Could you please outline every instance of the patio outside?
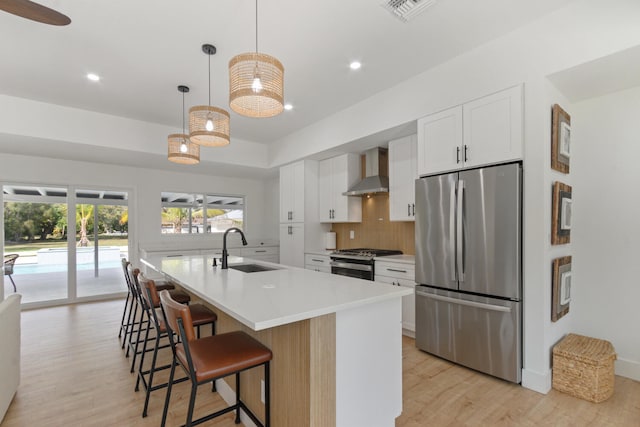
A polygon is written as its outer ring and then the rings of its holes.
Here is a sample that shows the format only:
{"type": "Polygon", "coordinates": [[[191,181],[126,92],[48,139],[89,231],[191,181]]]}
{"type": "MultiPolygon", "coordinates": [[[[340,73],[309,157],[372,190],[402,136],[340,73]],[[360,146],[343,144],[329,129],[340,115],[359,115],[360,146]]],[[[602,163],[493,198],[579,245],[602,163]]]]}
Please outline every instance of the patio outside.
{"type": "MultiPolygon", "coordinates": [[[[5,255],[14,253],[19,255],[14,266],[12,277],[18,292],[23,295],[22,303],[28,303],[61,300],[69,297],[69,265],[67,241],[69,237],[66,232],[67,205],[60,203],[5,202],[5,255]]],[[[126,206],[100,205],[85,205],[76,206],[76,228],[78,232],[73,240],[76,251],[76,282],[75,292],[77,298],[114,294],[126,291],[120,258],[128,258],[128,219],[126,206]]],[[[4,291],[5,297],[14,292],[11,280],[5,275],[4,280],[4,291]]]]}

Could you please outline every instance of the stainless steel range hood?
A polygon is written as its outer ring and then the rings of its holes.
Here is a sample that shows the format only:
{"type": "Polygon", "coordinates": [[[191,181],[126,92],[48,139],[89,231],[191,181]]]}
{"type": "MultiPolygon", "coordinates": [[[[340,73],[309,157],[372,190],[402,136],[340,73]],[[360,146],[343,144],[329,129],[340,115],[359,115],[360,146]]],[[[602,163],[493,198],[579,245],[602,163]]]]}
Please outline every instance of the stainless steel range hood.
{"type": "Polygon", "coordinates": [[[389,190],[389,182],[387,170],[387,149],[376,147],[365,152],[365,178],[350,188],[342,194],[346,196],[360,196],[375,193],[387,193],[389,190]]]}

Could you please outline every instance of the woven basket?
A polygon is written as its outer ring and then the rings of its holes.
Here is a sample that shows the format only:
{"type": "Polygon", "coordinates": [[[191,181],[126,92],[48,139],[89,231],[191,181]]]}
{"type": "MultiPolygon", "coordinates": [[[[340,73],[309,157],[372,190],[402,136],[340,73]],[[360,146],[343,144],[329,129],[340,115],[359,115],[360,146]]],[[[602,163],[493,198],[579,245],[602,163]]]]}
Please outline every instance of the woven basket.
{"type": "Polygon", "coordinates": [[[607,400],[614,393],[614,362],[616,358],[616,353],[611,343],[607,341],[574,334],[569,334],[553,348],[553,388],[576,397],[597,403],[607,400]]]}

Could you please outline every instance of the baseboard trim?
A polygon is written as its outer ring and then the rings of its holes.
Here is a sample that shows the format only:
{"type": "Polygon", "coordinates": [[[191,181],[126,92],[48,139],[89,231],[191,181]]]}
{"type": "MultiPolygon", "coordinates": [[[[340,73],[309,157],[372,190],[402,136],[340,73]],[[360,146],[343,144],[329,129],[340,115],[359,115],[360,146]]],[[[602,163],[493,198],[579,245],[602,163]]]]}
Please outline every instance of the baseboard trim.
{"type": "MultiPolygon", "coordinates": [[[[231,405],[235,403],[236,397],[235,391],[223,380],[216,380],[216,389],[219,394],[228,405],[231,405]]],[[[257,427],[251,418],[243,411],[241,411],[241,421],[244,426],[249,427],[257,427]]]]}
{"type": "Polygon", "coordinates": [[[551,374],[551,370],[549,370],[545,373],[540,373],[524,369],[522,371],[522,386],[526,388],[537,392],[543,394],[547,394],[551,390],[552,382],[551,374]]]}
{"type": "Polygon", "coordinates": [[[635,380],[640,382],[640,362],[628,360],[629,359],[618,359],[615,363],[615,374],[621,376],[635,380]]]}

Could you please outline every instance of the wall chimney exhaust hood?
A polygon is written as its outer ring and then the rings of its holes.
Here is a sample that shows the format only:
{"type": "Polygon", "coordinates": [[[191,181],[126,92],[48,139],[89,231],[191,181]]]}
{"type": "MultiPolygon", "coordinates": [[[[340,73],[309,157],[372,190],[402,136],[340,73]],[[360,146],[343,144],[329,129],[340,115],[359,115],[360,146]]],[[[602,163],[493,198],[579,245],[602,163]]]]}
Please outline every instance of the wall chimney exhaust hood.
{"type": "Polygon", "coordinates": [[[387,170],[387,149],[376,147],[365,152],[365,178],[350,188],[342,194],[346,196],[361,196],[374,193],[388,193],[389,189],[389,180],[387,170]]]}

